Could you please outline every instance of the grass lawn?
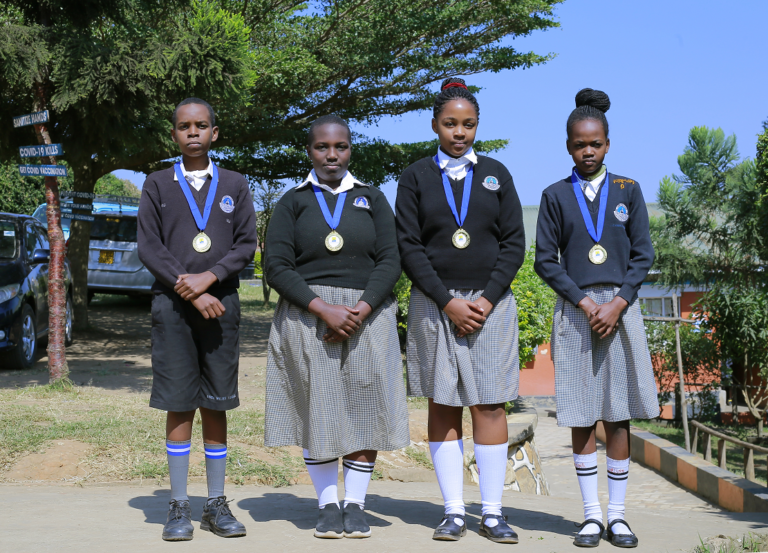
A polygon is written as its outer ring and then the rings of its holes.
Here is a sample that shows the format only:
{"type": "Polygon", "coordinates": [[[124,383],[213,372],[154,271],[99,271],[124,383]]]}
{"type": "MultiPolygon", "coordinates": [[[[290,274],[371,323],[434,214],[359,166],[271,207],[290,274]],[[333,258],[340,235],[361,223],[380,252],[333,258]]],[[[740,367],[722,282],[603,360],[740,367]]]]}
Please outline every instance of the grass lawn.
{"type": "MultiPolygon", "coordinates": [[[[661,425],[652,421],[642,420],[634,420],[632,425],[652,433],[681,447],[685,448],[684,432],[682,428],[676,428],[661,425]]],[[[732,444],[727,444],[726,462],[728,470],[744,478],[743,449],[732,444]]],[[[766,456],[761,454],[755,454],[755,470],[757,481],[766,486],[766,456]]],[[[700,457],[704,458],[704,439],[700,431],[697,452],[700,457]]],[[[716,464],[717,452],[716,439],[713,437],[712,450],[712,457],[716,464]]],[[[714,429],[723,433],[730,433],[732,427],[719,427],[709,424],[714,429]]]]}
{"type": "Polygon", "coordinates": [[[266,316],[270,317],[274,314],[274,310],[279,299],[279,296],[276,291],[272,290],[270,296],[270,300],[268,305],[264,305],[264,300],[263,289],[261,285],[261,280],[252,280],[248,281],[241,281],[239,291],[241,306],[241,315],[266,316]]]}

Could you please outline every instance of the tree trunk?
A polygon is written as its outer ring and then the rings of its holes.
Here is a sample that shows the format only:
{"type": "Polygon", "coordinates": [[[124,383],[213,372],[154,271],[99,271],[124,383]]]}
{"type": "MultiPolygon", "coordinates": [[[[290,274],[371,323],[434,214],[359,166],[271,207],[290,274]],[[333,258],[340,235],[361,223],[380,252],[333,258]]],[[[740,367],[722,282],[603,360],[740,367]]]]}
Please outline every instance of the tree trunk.
{"type": "Polygon", "coordinates": [[[265,250],[263,241],[260,241],[259,247],[260,255],[261,280],[262,284],[263,297],[264,299],[263,306],[268,307],[271,294],[271,288],[268,284],[266,278],[266,272],[264,268],[265,250]]]}
{"type": "Polygon", "coordinates": [[[764,422],[762,416],[763,418],[764,413],[760,413],[759,412],[760,416],[757,421],[757,439],[761,439],[763,434],[763,430],[764,422]]]}
{"type": "MultiPolygon", "coordinates": [[[[70,233],[68,252],[73,280],[73,304],[75,329],[79,331],[86,331],[89,325],[88,310],[88,266],[91,226],[91,222],[85,221],[72,221],[70,233]]],[[[88,161],[76,164],[76,170],[73,189],[79,192],[93,192],[97,178],[90,169],[90,159],[88,161]]]]}
{"type": "MultiPolygon", "coordinates": [[[[45,177],[46,215],[50,253],[48,277],[48,304],[49,312],[48,335],[48,356],[49,382],[53,383],[67,377],[69,370],[66,360],[65,343],[66,311],[66,293],[64,282],[65,241],[61,225],[60,203],[58,181],[56,177],[45,177]]],[[[41,111],[48,108],[43,85],[38,83],[36,87],[36,96],[34,111],[41,111]]],[[[52,143],[45,123],[34,126],[39,145],[45,145],[52,143]]],[[[54,157],[43,158],[44,162],[55,165],[56,161],[54,157]]]]}

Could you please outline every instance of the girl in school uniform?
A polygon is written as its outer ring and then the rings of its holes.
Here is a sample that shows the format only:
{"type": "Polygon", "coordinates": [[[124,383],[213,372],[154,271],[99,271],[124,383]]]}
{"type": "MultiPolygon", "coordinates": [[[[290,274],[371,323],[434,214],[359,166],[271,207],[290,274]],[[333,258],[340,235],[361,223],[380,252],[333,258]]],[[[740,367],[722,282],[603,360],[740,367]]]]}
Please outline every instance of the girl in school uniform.
{"type": "Polygon", "coordinates": [[[584,520],[574,542],[579,547],[596,547],[605,530],[609,540],[617,547],[637,547],[638,541],[623,517],[629,465],[629,418],[649,419],[659,415],[655,382],[637,293],[653,262],[654,254],[650,236],[647,210],[639,184],[634,180],[609,173],[603,163],[610,146],[608,123],[604,114],[611,106],[608,96],[599,90],[583,89],[576,96],[576,108],[567,120],[567,149],[576,164],[570,176],[550,186],[543,192],[537,227],[535,271],[559,295],[554,314],[551,348],[556,377],[557,421],[559,426],[572,427],[573,454],[584,505],[584,520]],[[595,429],[596,421],[603,421],[607,442],[607,470],[609,493],[606,530],[599,501],[595,429]]]}
{"type": "Polygon", "coordinates": [[[502,163],[472,151],[479,119],[479,104],[462,79],[446,79],[434,102],[432,127],[440,140],[436,153],[409,166],[400,178],[396,203],[398,238],[403,267],[413,284],[408,315],[407,364],[409,395],[429,398],[428,432],[430,449],[445,506],[445,514],[434,533],[433,539],[456,541],[466,534],[463,483],[462,410],[469,406],[473,425],[474,452],[479,474],[482,503],[480,534],[496,542],[517,543],[518,537],[502,515],[502,495],[507,463],[508,440],[505,403],[518,397],[518,329],[516,303],[509,286],[523,262],[525,244],[521,205],[511,176],[502,163]]]}
{"type": "Polygon", "coordinates": [[[282,196],[274,211],[266,238],[266,274],[269,283],[280,293],[269,338],[266,393],[265,445],[271,447],[294,445],[303,447],[305,462],[318,496],[319,514],[314,536],[321,538],[364,538],[372,535],[362,510],[378,450],[395,450],[410,444],[401,355],[396,327],[396,302],[391,292],[401,272],[393,213],[383,193],[355,179],[348,170],[352,147],[350,129],[342,118],[324,115],[310,126],[307,150],[314,168],[305,181],[282,196]],[[343,457],[345,499],[340,507],[337,493],[338,457],[343,457]]]}

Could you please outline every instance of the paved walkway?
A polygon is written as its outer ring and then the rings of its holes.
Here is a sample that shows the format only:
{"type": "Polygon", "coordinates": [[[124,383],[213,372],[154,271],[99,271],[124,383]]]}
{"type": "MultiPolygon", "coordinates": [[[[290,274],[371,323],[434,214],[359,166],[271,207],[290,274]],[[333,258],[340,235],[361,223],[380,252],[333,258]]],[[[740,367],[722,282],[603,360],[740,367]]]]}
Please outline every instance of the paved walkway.
{"type": "MultiPolygon", "coordinates": [[[[691,493],[652,470],[632,461],[631,465],[626,503],[627,508],[626,517],[631,526],[635,518],[647,509],[713,512],[722,512],[720,508],[700,497],[691,493]]],[[[538,426],[535,435],[535,440],[550,487],[551,496],[580,500],[581,496],[573,464],[570,429],[557,427],[555,418],[547,416],[548,412],[540,409],[538,426]]],[[[607,507],[608,495],[605,461],[605,446],[598,442],[599,491],[604,511],[607,507]]]]}

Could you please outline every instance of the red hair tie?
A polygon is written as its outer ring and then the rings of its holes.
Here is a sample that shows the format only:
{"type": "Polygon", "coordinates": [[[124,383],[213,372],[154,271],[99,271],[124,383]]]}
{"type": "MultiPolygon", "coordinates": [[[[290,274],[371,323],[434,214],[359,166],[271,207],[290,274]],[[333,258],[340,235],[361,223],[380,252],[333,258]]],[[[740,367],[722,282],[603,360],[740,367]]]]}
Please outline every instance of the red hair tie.
{"type": "Polygon", "coordinates": [[[467,89],[466,85],[460,83],[454,82],[455,83],[450,83],[444,86],[442,90],[445,90],[449,88],[456,87],[467,89]]]}

